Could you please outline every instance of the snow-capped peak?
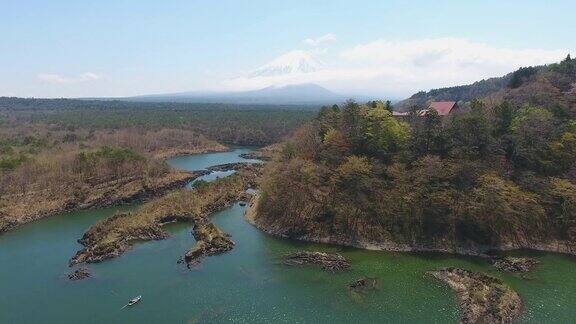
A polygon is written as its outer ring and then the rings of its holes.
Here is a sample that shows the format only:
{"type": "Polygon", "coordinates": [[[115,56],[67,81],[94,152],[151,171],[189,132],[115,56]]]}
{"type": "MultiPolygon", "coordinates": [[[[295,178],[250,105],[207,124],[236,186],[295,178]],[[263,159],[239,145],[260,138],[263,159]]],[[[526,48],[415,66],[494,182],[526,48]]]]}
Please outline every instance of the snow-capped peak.
{"type": "Polygon", "coordinates": [[[261,77],[276,76],[297,73],[308,73],[320,70],[323,64],[319,60],[315,58],[313,54],[307,51],[301,50],[294,50],[282,55],[270,62],[257,69],[250,74],[250,77],[261,77]]]}

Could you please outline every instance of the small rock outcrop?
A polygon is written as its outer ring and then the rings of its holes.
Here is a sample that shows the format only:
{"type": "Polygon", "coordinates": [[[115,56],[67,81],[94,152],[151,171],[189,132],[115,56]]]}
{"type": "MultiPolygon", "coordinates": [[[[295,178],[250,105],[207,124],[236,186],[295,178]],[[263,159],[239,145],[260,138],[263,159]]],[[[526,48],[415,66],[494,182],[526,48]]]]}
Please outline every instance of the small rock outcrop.
{"type": "Polygon", "coordinates": [[[235,244],[229,237],[230,236],[219,229],[207,219],[203,218],[194,225],[193,231],[193,235],[196,241],[196,243],[185,255],[184,259],[189,269],[199,265],[204,257],[223,253],[232,250],[235,244]]]}
{"type": "Polygon", "coordinates": [[[484,274],[457,268],[448,268],[430,272],[431,275],[449,285],[455,293],[461,313],[460,323],[512,323],[517,319],[521,312],[522,308],[522,302],[519,295],[513,290],[498,279],[484,274]]]}
{"type": "Polygon", "coordinates": [[[338,254],[333,254],[321,252],[300,251],[288,255],[284,257],[283,264],[292,266],[313,265],[320,266],[323,270],[332,272],[349,270],[350,264],[344,257],[338,254]]]}
{"type": "Polygon", "coordinates": [[[523,273],[531,271],[535,265],[539,263],[539,261],[535,259],[526,257],[504,257],[500,258],[492,258],[492,265],[496,268],[501,271],[514,273],[521,272],[523,273]]]}
{"type": "Polygon", "coordinates": [[[91,275],[88,269],[86,268],[80,268],[67,275],[69,276],[68,277],[68,279],[74,281],[85,279],[91,277],[91,275]]]}
{"type": "Polygon", "coordinates": [[[4,218],[7,217],[0,212],[0,234],[1,234],[10,230],[17,225],[13,222],[7,219],[4,218]]]}

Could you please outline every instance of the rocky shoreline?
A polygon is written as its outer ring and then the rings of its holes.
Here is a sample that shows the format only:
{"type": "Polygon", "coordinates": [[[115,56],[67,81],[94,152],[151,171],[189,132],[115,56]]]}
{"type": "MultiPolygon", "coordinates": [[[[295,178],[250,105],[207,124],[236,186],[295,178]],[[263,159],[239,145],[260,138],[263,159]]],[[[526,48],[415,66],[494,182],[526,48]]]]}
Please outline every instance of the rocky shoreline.
{"type": "MultiPolygon", "coordinates": [[[[58,196],[44,191],[27,193],[13,198],[13,202],[7,204],[10,208],[0,212],[0,234],[13,230],[21,225],[54,215],[64,213],[93,208],[101,208],[115,205],[145,202],[179,188],[183,187],[189,182],[214,170],[181,171],[177,170],[170,170],[167,174],[159,178],[145,181],[140,178],[122,178],[96,184],[84,190],[81,197],[75,196],[54,198],[58,196]]],[[[155,158],[165,159],[177,156],[229,151],[226,146],[217,143],[208,148],[178,149],[168,149],[151,153],[155,158]]]]}
{"type": "MultiPolygon", "coordinates": [[[[137,179],[130,179],[113,181],[95,186],[91,193],[83,200],[73,197],[62,200],[49,202],[35,201],[33,205],[31,202],[28,206],[38,206],[38,208],[30,208],[22,209],[26,214],[18,216],[4,216],[0,215],[0,234],[14,229],[21,225],[57,214],[93,208],[100,208],[123,204],[127,204],[139,202],[144,202],[154,198],[159,197],[173,190],[183,187],[189,182],[197,178],[211,172],[206,170],[200,170],[191,172],[177,171],[172,171],[165,177],[152,184],[144,185],[137,179]]],[[[23,197],[23,202],[34,200],[33,196],[27,199],[23,197]]]]}
{"type": "Polygon", "coordinates": [[[241,169],[253,163],[247,162],[235,162],[233,163],[229,163],[211,166],[206,169],[210,172],[217,172],[232,171],[236,171],[241,169]]]}
{"type": "Polygon", "coordinates": [[[280,150],[280,144],[274,144],[246,153],[240,154],[239,156],[245,159],[260,160],[265,162],[267,161],[271,161],[275,152],[276,152],[280,150]]]}
{"type": "Polygon", "coordinates": [[[272,157],[266,156],[260,151],[252,151],[254,152],[244,153],[240,154],[239,156],[245,159],[250,159],[257,160],[268,161],[272,159],[270,158],[272,157]]]}
{"type": "Polygon", "coordinates": [[[500,246],[458,246],[446,243],[428,244],[424,243],[420,244],[406,244],[389,241],[379,242],[371,242],[363,241],[358,239],[354,240],[344,235],[331,235],[321,236],[314,233],[295,233],[288,228],[267,223],[258,218],[257,210],[258,206],[259,195],[254,195],[248,205],[245,215],[246,220],[261,231],[274,236],[308,242],[352,247],[369,250],[397,252],[432,252],[482,257],[486,257],[486,253],[498,251],[531,250],[535,251],[561,253],[571,255],[576,255],[576,243],[572,243],[567,241],[552,241],[545,243],[533,243],[526,241],[519,242],[512,244],[504,244],[500,246]]]}
{"type": "Polygon", "coordinates": [[[518,272],[523,273],[531,271],[533,267],[540,263],[538,260],[532,258],[522,257],[497,257],[491,259],[491,262],[494,267],[499,270],[505,272],[517,273],[518,272]]]}
{"type": "Polygon", "coordinates": [[[483,274],[457,268],[447,268],[436,271],[431,271],[430,274],[439,280],[449,285],[454,292],[461,312],[460,323],[513,323],[521,313],[523,305],[519,295],[500,280],[483,274]]]}
{"type": "Polygon", "coordinates": [[[320,252],[300,251],[285,256],[283,260],[283,264],[293,266],[313,265],[318,266],[323,270],[331,272],[345,271],[350,269],[350,264],[342,255],[338,254],[320,252]]]}
{"type": "Polygon", "coordinates": [[[180,156],[192,155],[201,154],[223,152],[229,151],[229,148],[216,142],[213,146],[206,148],[199,149],[197,148],[192,149],[182,148],[172,148],[164,149],[158,152],[155,152],[154,155],[156,158],[163,159],[167,159],[180,156]]]}

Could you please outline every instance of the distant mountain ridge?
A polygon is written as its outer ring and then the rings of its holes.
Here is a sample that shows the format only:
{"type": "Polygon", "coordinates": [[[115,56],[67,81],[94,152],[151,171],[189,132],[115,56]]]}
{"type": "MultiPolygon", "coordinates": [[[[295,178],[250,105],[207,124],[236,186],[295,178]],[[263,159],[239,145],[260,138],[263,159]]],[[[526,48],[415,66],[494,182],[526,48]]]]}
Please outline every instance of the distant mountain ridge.
{"type": "Polygon", "coordinates": [[[434,89],[427,92],[425,91],[421,91],[404,100],[400,101],[395,106],[397,111],[408,111],[413,106],[424,107],[429,101],[447,101],[466,102],[471,100],[474,98],[482,98],[505,88],[510,81],[513,73],[509,73],[502,77],[491,78],[475,82],[471,84],[458,86],[434,89]]]}
{"type": "Polygon", "coordinates": [[[308,83],[304,84],[299,84],[280,86],[271,86],[257,90],[234,92],[187,92],[168,94],[148,95],[125,98],[125,100],[136,101],[159,102],[176,102],[199,103],[223,103],[246,104],[337,104],[349,98],[349,97],[335,93],[316,84],[308,83]]]}
{"type": "Polygon", "coordinates": [[[395,109],[399,111],[408,111],[413,106],[423,107],[432,101],[453,101],[465,103],[475,98],[496,102],[507,101],[514,104],[529,104],[548,106],[561,105],[567,108],[576,107],[576,59],[572,59],[569,54],[564,61],[552,64],[532,67],[524,67],[503,76],[483,80],[467,85],[434,89],[427,92],[423,91],[417,93],[406,99],[395,104],[395,109]]]}

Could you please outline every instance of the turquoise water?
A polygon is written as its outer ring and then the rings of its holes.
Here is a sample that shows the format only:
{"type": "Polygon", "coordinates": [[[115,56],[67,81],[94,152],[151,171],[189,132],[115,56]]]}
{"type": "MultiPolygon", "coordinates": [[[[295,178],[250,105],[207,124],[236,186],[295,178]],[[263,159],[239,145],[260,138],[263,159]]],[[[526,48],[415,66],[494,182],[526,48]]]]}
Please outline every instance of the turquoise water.
{"type": "MultiPolygon", "coordinates": [[[[231,150],[226,152],[181,156],[172,158],[167,161],[171,167],[178,169],[190,171],[206,169],[211,166],[228,163],[246,162],[251,163],[259,163],[262,161],[251,159],[244,159],[238,155],[249,152],[253,149],[246,147],[236,147],[231,150]]],[[[196,181],[200,180],[209,181],[228,176],[234,173],[234,171],[215,171],[199,177],[190,182],[187,186],[189,188],[196,181]]]]}
{"type": "Polygon", "coordinates": [[[205,169],[212,166],[229,163],[246,162],[260,162],[259,160],[245,159],[239,156],[241,154],[252,152],[252,149],[247,147],[233,147],[230,151],[214,153],[192,155],[180,156],[169,159],[167,163],[174,168],[191,171],[205,169]]]}
{"type": "MultiPolygon", "coordinates": [[[[576,275],[574,258],[556,254],[531,253],[542,262],[531,275],[530,280],[494,271],[485,261],[473,258],[458,258],[447,255],[379,252],[287,241],[265,235],[243,220],[244,207],[236,205],[213,215],[213,220],[221,229],[231,234],[236,246],[231,252],[205,259],[199,268],[190,271],[176,262],[194,243],[189,226],[182,224],[173,224],[166,227],[172,235],[167,240],[140,243],[120,258],[87,266],[95,277],[73,283],[66,278],[71,269],[67,267],[67,260],[81,247],[76,241],[91,224],[114,213],[118,208],[92,210],[59,215],[27,225],[0,237],[0,323],[242,323],[343,323],[354,322],[435,323],[456,322],[458,314],[451,290],[426,275],[426,271],[447,266],[457,266],[488,273],[501,278],[519,292],[526,305],[521,323],[570,323],[576,316],[576,275]],[[332,274],[313,268],[286,267],[279,262],[283,254],[302,249],[322,250],[343,253],[352,263],[352,271],[332,274]],[[362,295],[349,293],[345,284],[363,276],[379,277],[379,289],[362,295]],[[128,300],[137,295],[142,295],[142,301],[132,308],[120,309],[128,300]]],[[[179,157],[182,168],[194,167],[196,157],[190,157],[188,164],[179,157]]],[[[132,209],[137,205],[120,208],[132,209]]]]}

